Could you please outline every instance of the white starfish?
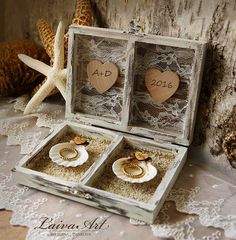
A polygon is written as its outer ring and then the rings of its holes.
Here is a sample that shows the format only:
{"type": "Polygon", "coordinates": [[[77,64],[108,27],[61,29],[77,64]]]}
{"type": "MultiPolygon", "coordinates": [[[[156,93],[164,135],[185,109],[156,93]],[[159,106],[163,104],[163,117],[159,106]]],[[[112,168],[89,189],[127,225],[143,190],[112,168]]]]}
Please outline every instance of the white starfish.
{"type": "Polygon", "coordinates": [[[33,69],[34,69],[48,77],[46,81],[28,103],[24,111],[24,114],[28,114],[34,111],[37,106],[46,98],[53,89],[56,86],[61,93],[65,100],[66,98],[66,81],[67,69],[64,68],[64,26],[61,21],[58,26],[55,38],[54,47],[54,62],[52,67],[40,61],[23,54],[19,54],[18,56],[20,60],[33,69]]]}

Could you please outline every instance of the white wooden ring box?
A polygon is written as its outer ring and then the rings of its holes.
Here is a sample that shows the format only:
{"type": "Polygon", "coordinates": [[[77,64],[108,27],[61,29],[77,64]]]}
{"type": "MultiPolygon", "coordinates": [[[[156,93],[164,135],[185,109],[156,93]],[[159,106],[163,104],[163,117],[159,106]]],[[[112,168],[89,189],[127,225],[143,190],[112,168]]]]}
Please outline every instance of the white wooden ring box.
{"type": "Polygon", "coordinates": [[[196,41],[150,35],[136,35],[108,29],[71,26],[69,32],[68,71],[68,80],[67,84],[68,98],[66,102],[66,121],[45,139],[32,154],[25,156],[13,170],[15,179],[19,183],[92,206],[125,216],[141,220],[149,223],[153,223],[169,191],[173,185],[185,161],[188,147],[192,139],[205,52],[206,43],[196,41]],[[127,156],[131,152],[137,150],[147,150],[153,157],[153,161],[158,169],[158,174],[153,180],[140,184],[127,183],[117,178],[112,171],[112,163],[118,158],[127,156]],[[50,147],[59,142],[65,142],[70,140],[77,134],[87,137],[90,141],[87,150],[89,154],[89,160],[84,165],[74,168],[66,168],[58,166],[49,159],[48,154],[50,147]],[[148,68],[157,68],[162,71],[170,70],[177,73],[180,78],[180,84],[178,90],[171,98],[160,104],[156,103],[147,90],[144,83],[144,75],[148,68]],[[86,65],[93,60],[98,60],[104,63],[108,61],[113,62],[119,69],[118,80],[109,90],[102,94],[98,93],[87,79],[86,65]]]}

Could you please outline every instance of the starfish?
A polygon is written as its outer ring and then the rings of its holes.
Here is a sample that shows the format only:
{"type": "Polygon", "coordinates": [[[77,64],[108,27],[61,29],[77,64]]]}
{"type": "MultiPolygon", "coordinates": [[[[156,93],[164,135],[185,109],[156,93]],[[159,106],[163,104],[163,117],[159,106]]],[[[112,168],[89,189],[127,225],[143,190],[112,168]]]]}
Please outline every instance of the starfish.
{"type": "MultiPolygon", "coordinates": [[[[51,64],[53,64],[54,54],[53,48],[55,36],[55,34],[52,28],[49,23],[45,20],[40,18],[37,22],[37,26],[39,34],[40,37],[43,45],[47,53],[51,59],[51,64]]],[[[79,25],[91,26],[92,24],[92,10],[90,0],[77,0],[76,3],[75,11],[74,16],[71,22],[72,24],[79,25]]],[[[65,60],[64,65],[65,67],[67,63],[68,41],[68,31],[64,36],[64,48],[65,60]]],[[[33,95],[36,93],[47,80],[47,78],[45,78],[42,83],[39,84],[33,89],[32,94],[33,95]]],[[[56,91],[55,87],[49,95],[53,95],[53,94],[57,93],[57,89],[56,91]]]]}
{"type": "Polygon", "coordinates": [[[24,114],[28,114],[34,111],[37,106],[46,98],[55,87],[60,91],[64,99],[66,99],[66,83],[67,69],[64,68],[64,26],[61,21],[58,26],[55,38],[54,45],[54,61],[52,67],[40,61],[23,54],[19,54],[18,56],[20,60],[33,69],[41,73],[47,77],[47,80],[37,92],[31,99],[28,103],[24,111],[24,114]]]}

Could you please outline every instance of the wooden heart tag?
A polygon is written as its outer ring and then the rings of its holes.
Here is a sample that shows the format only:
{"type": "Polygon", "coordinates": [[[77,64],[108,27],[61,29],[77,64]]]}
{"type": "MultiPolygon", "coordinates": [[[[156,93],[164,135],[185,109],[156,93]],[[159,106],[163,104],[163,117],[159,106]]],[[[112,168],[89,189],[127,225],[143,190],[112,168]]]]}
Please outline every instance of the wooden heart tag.
{"type": "Polygon", "coordinates": [[[151,96],[159,103],[161,103],[165,101],[171,97],[177,90],[180,82],[179,78],[177,74],[171,71],[169,71],[161,72],[160,70],[156,69],[152,68],[154,69],[149,69],[146,71],[145,78],[145,83],[147,88],[150,93],[151,96]]]}
{"type": "Polygon", "coordinates": [[[87,72],[88,78],[94,88],[101,94],[103,93],[112,87],[116,81],[118,77],[118,67],[114,64],[111,62],[105,62],[104,64],[101,62],[97,60],[92,60],[94,61],[90,61],[87,66],[87,72]]]}

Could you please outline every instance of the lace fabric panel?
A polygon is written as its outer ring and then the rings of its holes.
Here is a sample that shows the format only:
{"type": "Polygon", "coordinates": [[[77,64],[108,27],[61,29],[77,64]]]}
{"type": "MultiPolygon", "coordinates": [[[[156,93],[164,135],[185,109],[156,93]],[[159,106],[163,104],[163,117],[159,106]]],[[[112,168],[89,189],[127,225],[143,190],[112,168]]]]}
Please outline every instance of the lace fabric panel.
{"type": "Polygon", "coordinates": [[[137,42],[135,48],[135,59],[134,82],[134,87],[132,99],[132,113],[130,125],[138,126],[160,131],[168,131],[174,133],[182,134],[185,126],[185,115],[188,102],[189,87],[194,55],[194,50],[162,46],[151,44],[137,42]],[[162,71],[172,71],[178,74],[181,80],[179,88],[174,95],[163,103],[159,104],[150,95],[145,85],[144,76],[146,72],[149,68],[156,68],[162,71]]]}
{"type": "Polygon", "coordinates": [[[80,35],[75,38],[76,43],[74,48],[73,59],[74,63],[73,82],[75,82],[74,99],[74,111],[96,116],[118,120],[121,121],[121,116],[123,96],[123,91],[125,76],[126,67],[127,41],[115,39],[105,39],[101,37],[88,36],[84,35],[80,35]],[[87,64],[92,60],[98,60],[104,63],[109,61],[115,64],[119,69],[119,75],[115,84],[103,94],[98,93],[94,87],[93,87],[88,79],[86,70],[87,68],[87,64]]]}

